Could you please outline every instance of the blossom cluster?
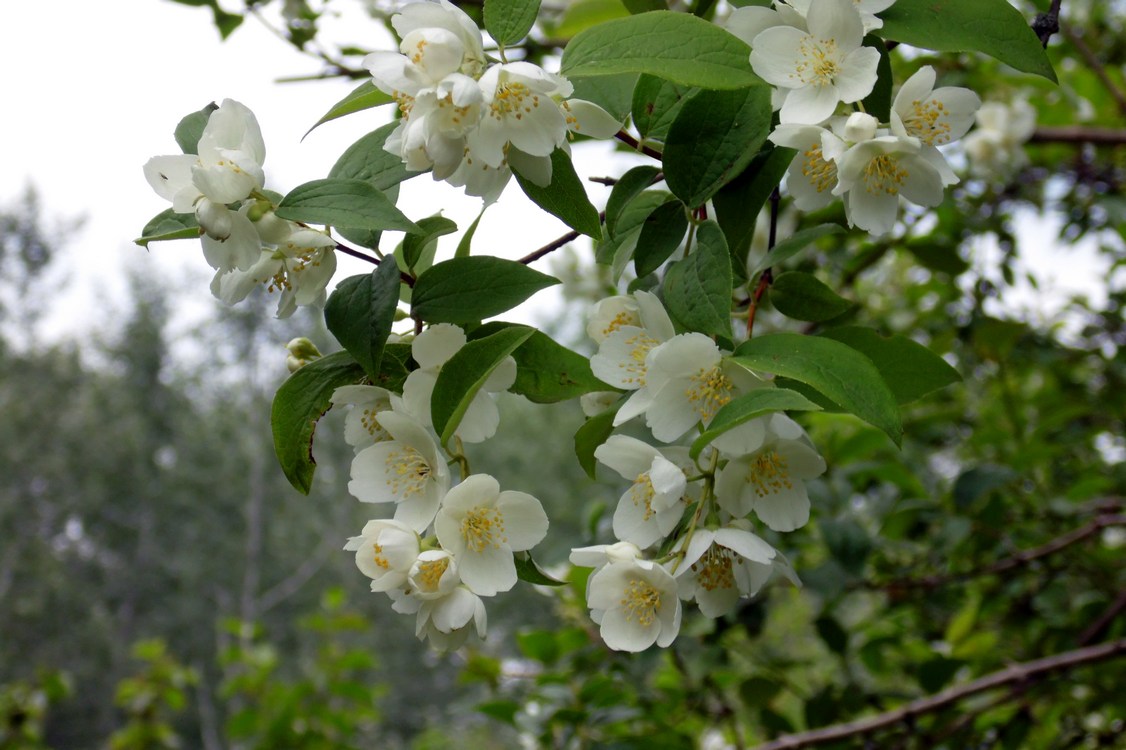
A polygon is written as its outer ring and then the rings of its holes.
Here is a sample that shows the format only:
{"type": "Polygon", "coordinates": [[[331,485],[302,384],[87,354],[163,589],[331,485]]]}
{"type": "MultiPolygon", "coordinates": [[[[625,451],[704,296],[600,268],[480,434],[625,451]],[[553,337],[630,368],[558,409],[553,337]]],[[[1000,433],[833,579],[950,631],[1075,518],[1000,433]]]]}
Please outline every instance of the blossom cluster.
{"type": "Polygon", "coordinates": [[[615,427],[642,416],[658,447],[626,435],[614,435],[595,450],[595,458],[631,483],[617,504],[612,524],[617,543],[573,550],[570,559],[574,565],[596,568],[588,582],[588,604],[608,647],[631,652],[670,644],[679,632],[682,600],[695,601],[703,615],[715,618],[731,612],[741,598],[751,597],[778,574],[798,585],[798,578],[783,555],[755,532],[754,520],[777,532],[793,531],[809,521],[810,503],[804,481],[824,473],[826,466],[801,427],[781,412],[749,420],[717,436],[694,463],[687,448],[675,444],[706,429],[722,407],[750,391],[774,386],[735,361],[708,336],[693,332],[676,334],[669,316],[656,295],[639,290],[632,295],[606,298],[597,305],[587,330],[599,347],[591,362],[593,372],[606,383],[630,392],[615,414],[615,427]],[[642,554],[647,547],[657,550],[653,558],[642,554]]]}
{"type": "Polygon", "coordinates": [[[897,91],[887,124],[863,111],[861,103],[875,88],[880,53],[874,48],[862,46],[864,34],[883,25],[876,14],[890,7],[895,0],[793,0],[787,3],[776,0],[773,8],[745,7],[732,12],[726,28],[753,47],[750,60],[754,72],[772,85],[781,123],[769,137],[774,144],[798,151],[787,173],[787,185],[799,210],[819,210],[840,196],[849,224],[878,235],[890,232],[897,218],[900,197],[918,205],[932,207],[942,202],[944,188],[959,181],[938,147],[960,139],[972,125],[981,100],[970,90],[958,87],[935,88],[936,72],[929,66],[922,67],[897,91]],[[841,103],[859,109],[847,115],[837,115],[841,103]]]}
{"type": "Polygon", "coordinates": [[[336,269],[335,242],[327,233],[275,216],[271,199],[264,193],[265,146],[257,118],[245,105],[228,98],[210,114],[194,154],[155,156],[143,166],[146,179],[159,196],[171,201],[174,213],[194,215],[200,227],[204,257],[216,272],[211,285],[212,294],[231,305],[244,299],[258,284],[279,295],[277,317],[288,317],[301,305],[324,306],[327,285],[336,269]]]}
{"type": "MultiPolygon", "coordinates": [[[[461,646],[473,631],[483,639],[486,629],[486,613],[482,598],[510,590],[518,580],[514,554],[529,550],[546,536],[549,521],[539,501],[527,493],[501,489],[498,481],[488,474],[469,474],[453,487],[448,465],[432,428],[430,404],[434,386],[441,369],[467,341],[464,331],[452,324],[435,324],[412,340],[412,355],[419,367],[408,376],[401,395],[370,385],[343,386],[334,392],[333,404],[351,406],[345,422],[345,437],[355,452],[348,489],[361,503],[394,504],[393,518],[371,520],[344,548],[355,552],[358,569],[372,579],[371,590],[389,595],[394,611],[416,615],[416,634],[443,651],[461,646]]],[[[473,399],[454,434],[460,442],[477,443],[491,438],[498,428],[499,416],[492,394],[509,389],[516,377],[515,360],[505,359],[473,399]]]]}
{"type": "Polygon", "coordinates": [[[431,170],[434,180],[444,180],[490,202],[495,201],[511,177],[513,167],[530,180],[545,187],[551,183],[552,167],[550,157],[556,148],[566,148],[570,134],[579,133],[597,138],[612,138],[621,125],[596,104],[570,97],[574,88],[565,78],[526,61],[492,63],[485,56],[481,32],[471,18],[447,0],[408,4],[390,20],[401,39],[399,52],[377,51],[363,59],[376,87],[396,99],[401,115],[400,124],[386,141],[386,150],[400,156],[409,170],[431,170]]]}

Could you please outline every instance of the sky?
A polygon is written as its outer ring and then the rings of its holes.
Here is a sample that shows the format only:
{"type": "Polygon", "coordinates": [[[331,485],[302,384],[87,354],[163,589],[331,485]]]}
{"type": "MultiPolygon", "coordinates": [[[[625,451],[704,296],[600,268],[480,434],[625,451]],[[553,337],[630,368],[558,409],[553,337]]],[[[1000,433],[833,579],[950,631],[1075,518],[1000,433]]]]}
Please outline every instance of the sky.
{"type": "MultiPolygon", "coordinates": [[[[39,0],[14,4],[5,15],[9,32],[0,52],[8,114],[0,120],[0,205],[11,206],[29,183],[40,192],[46,217],[84,217],[85,225],[68,243],[67,263],[73,283],[48,320],[49,334],[82,334],[106,328],[106,316],[120,310],[126,269],[137,268],[173,278],[199,278],[197,313],[209,311],[208,270],[196,241],[155,243],[148,252],[131,243],[147,221],[168,206],[143,180],[142,165],[153,155],[179,153],[172,134],[178,119],[214,100],[237,99],[256,112],[265,138],[267,187],[284,193],[303,182],[323,177],[339,155],[354,141],[390,119],[388,108],[367,111],[325,124],[301,140],[308,128],[357,84],[346,80],[280,84],[275,79],[319,72],[318,62],[293,50],[252,17],[222,43],[207,10],[162,0],[39,0]]],[[[1039,291],[1024,284],[1004,300],[1012,313],[1034,320],[1053,313],[1070,291],[1086,289],[1098,295],[1100,270],[1091,251],[1068,250],[1067,274],[1060,274],[1058,247],[1032,241],[1025,266],[1046,281],[1039,291]]],[[[515,259],[566,232],[566,227],[531,204],[513,183],[482,221],[475,242],[476,250],[515,259]]],[[[411,219],[441,211],[464,229],[473,221],[482,203],[423,175],[404,183],[399,205],[411,219]]],[[[352,2],[336,4],[349,15],[325,20],[323,27],[329,39],[391,49],[394,41],[352,2]]],[[[608,174],[617,157],[608,144],[586,143],[576,147],[576,167],[583,177],[608,174]]],[[[558,302],[558,292],[546,289],[505,319],[530,321],[558,302]]],[[[369,270],[362,262],[342,257],[337,279],[369,270]]],[[[608,190],[588,182],[588,193],[597,206],[603,204],[608,190]]],[[[991,259],[987,242],[974,262],[988,276],[991,259]]],[[[451,254],[461,233],[443,238],[439,256],[451,254]]],[[[1024,226],[1021,234],[1045,236],[1044,226],[1024,226]]],[[[538,270],[551,271],[542,260],[538,270]]]]}

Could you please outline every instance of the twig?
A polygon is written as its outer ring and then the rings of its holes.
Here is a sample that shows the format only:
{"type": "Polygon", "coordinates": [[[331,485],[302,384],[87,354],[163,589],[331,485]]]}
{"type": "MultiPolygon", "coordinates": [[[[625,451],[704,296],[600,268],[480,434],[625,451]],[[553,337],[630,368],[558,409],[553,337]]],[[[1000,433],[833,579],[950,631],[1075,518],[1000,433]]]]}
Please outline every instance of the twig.
{"type": "MultiPolygon", "coordinates": [[[[335,250],[350,256],[367,262],[377,266],[381,265],[382,260],[365,254],[352,248],[340,244],[336,244],[335,250]]],[[[404,272],[400,272],[400,280],[409,287],[413,287],[415,282],[415,278],[404,272]]]]}
{"type": "MultiPolygon", "coordinates": [[[[519,259],[518,262],[526,265],[531,263],[562,247],[578,238],[581,233],[576,230],[572,230],[538,249],[519,259]]],[[[600,223],[605,220],[605,212],[599,212],[599,219],[600,223]]]]}
{"type": "MultiPolygon", "coordinates": [[[[747,320],[747,339],[751,338],[758,306],[762,298],[773,281],[772,268],[767,267],[762,273],[750,303],[747,320]]],[[[769,197],[770,209],[770,218],[767,254],[775,247],[776,240],[780,201],[780,192],[776,186],[769,197]]]]}
{"type": "Polygon", "coordinates": [[[1096,640],[1102,633],[1126,608],[1126,590],[1123,590],[1099,618],[1084,630],[1077,639],[1080,645],[1086,645],[1096,640]]]}
{"type": "Polygon", "coordinates": [[[1123,93],[1109,76],[1104,65],[1088,46],[1080,35],[1069,27],[1063,27],[1062,33],[1074,47],[1099,79],[1115,101],[1120,111],[1126,115],[1126,94],[1123,93]]]}
{"type": "Polygon", "coordinates": [[[1029,662],[1015,664],[961,686],[949,688],[935,695],[917,700],[876,716],[810,731],[788,735],[759,746],[756,750],[795,750],[861,736],[905,722],[913,721],[917,717],[936,712],[967,697],[1005,686],[1029,682],[1049,674],[1126,655],[1126,638],[1065,652],[1029,662]]]}
{"type": "Polygon", "coordinates": [[[642,144],[625,130],[621,130],[614,136],[619,140],[628,145],[632,148],[642,153],[658,160],[664,159],[662,153],[648,146],[642,144]]]}
{"type": "Polygon", "coordinates": [[[1094,128],[1079,126],[1067,126],[1063,127],[1040,127],[1036,129],[1030,138],[1030,142],[1043,143],[1088,143],[1096,145],[1119,145],[1126,144],[1126,130],[1103,128],[1094,128]]]}
{"type": "Polygon", "coordinates": [[[893,593],[903,592],[912,589],[934,589],[948,584],[1005,572],[1028,564],[1034,561],[1056,553],[1093,535],[1102,529],[1111,526],[1126,525],[1126,514],[1102,513],[1083,526],[1057,537],[1042,545],[1022,551],[983,567],[968,571],[911,578],[899,578],[886,583],[867,583],[865,587],[883,589],[893,593]]]}
{"type": "Polygon", "coordinates": [[[609,177],[589,177],[588,181],[599,184],[607,186],[613,186],[617,184],[618,180],[617,178],[609,177]]]}
{"type": "Polygon", "coordinates": [[[1043,47],[1046,48],[1052,35],[1060,31],[1059,16],[1061,0],[1053,0],[1048,12],[1039,14],[1035,18],[1032,24],[1032,28],[1037,35],[1041,42],[1043,47]]]}

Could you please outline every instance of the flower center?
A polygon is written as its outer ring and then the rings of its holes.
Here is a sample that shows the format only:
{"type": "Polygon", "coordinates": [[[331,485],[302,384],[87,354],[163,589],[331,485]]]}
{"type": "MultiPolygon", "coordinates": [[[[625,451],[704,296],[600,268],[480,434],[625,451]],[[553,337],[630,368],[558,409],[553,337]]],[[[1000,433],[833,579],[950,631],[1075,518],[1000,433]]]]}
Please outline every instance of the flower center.
{"type": "Polygon", "coordinates": [[[607,323],[602,332],[603,336],[607,336],[613,332],[625,326],[636,326],[640,323],[636,315],[624,309],[617,314],[607,323]]]}
{"type": "Polygon", "coordinates": [[[835,76],[840,72],[837,45],[834,39],[816,39],[811,36],[807,36],[802,41],[799,48],[802,61],[796,66],[796,74],[803,84],[809,85],[824,86],[833,84],[835,76]]]}
{"type": "Polygon", "coordinates": [[[885,154],[872,158],[864,169],[863,175],[867,192],[872,193],[885,193],[889,195],[897,195],[903,182],[909,175],[908,170],[900,166],[896,156],[885,154]]]}
{"type": "Polygon", "coordinates": [[[718,588],[725,589],[734,588],[735,584],[733,569],[733,556],[727,548],[713,544],[701,558],[691,566],[692,571],[696,574],[699,585],[709,592],[718,588]]]}
{"type": "Polygon", "coordinates": [[[630,490],[630,496],[634,505],[643,505],[644,509],[643,520],[647,521],[653,516],[655,512],[652,507],[652,503],[655,493],[649,473],[645,472],[637,477],[630,490]]]}
{"type": "Polygon", "coordinates": [[[362,411],[360,418],[361,426],[374,438],[378,441],[389,439],[389,434],[384,430],[376,418],[377,408],[367,408],[362,411]]]}
{"type": "Polygon", "coordinates": [[[468,548],[475,552],[480,553],[487,547],[500,548],[501,544],[507,542],[507,538],[504,534],[505,529],[503,516],[499,509],[493,508],[475,508],[468,511],[466,515],[461,521],[460,530],[468,548]]]}
{"type": "Polygon", "coordinates": [[[374,554],[374,562],[380,567],[386,570],[390,568],[390,564],[386,557],[383,554],[383,550],[382,546],[378,544],[373,544],[374,554]]]}
{"type": "Polygon", "coordinates": [[[523,118],[524,114],[529,113],[539,106],[539,96],[535,94],[524,84],[517,82],[509,82],[498,87],[490,107],[491,114],[495,119],[500,120],[510,115],[519,120],[523,118]]]}
{"type": "Polygon", "coordinates": [[[431,473],[431,468],[422,455],[415,449],[404,445],[399,449],[391,452],[387,459],[387,483],[392,493],[402,499],[423,493],[427,481],[431,473]]]}
{"type": "Polygon", "coordinates": [[[449,566],[450,558],[446,557],[439,558],[441,559],[419,562],[419,571],[416,579],[418,584],[425,592],[430,593],[437,591],[442,577],[449,566]]]}
{"type": "Polygon", "coordinates": [[[913,100],[911,107],[911,113],[903,120],[906,131],[929,145],[939,145],[949,142],[951,128],[947,119],[949,112],[943,102],[933,99],[929,99],[925,101],[913,100]]]}
{"type": "Polygon", "coordinates": [[[620,603],[625,612],[626,620],[631,621],[635,620],[642,626],[650,626],[654,621],[661,602],[660,592],[645,581],[635,579],[630,582],[620,603]]]}
{"type": "Polygon", "coordinates": [[[756,494],[760,497],[787,489],[792,489],[793,485],[790,479],[785,459],[772,449],[763,452],[756,456],[752,464],[750,474],[747,481],[754,487],[756,494]]]}
{"type": "Polygon", "coordinates": [[[807,178],[813,187],[820,193],[835,186],[837,179],[837,171],[835,163],[824,159],[821,143],[814,143],[809,149],[803,152],[802,175],[807,178]]]}
{"type": "Polygon", "coordinates": [[[705,423],[710,421],[718,410],[731,401],[735,389],[733,383],[722,372],[718,366],[708,370],[702,369],[691,377],[691,384],[687,391],[686,395],[696,412],[705,423]]]}
{"type": "Polygon", "coordinates": [[[619,367],[626,372],[622,379],[623,386],[636,384],[638,388],[645,386],[647,370],[646,361],[648,353],[660,343],[643,331],[640,332],[627,338],[625,343],[628,348],[628,358],[618,363],[619,367]]]}

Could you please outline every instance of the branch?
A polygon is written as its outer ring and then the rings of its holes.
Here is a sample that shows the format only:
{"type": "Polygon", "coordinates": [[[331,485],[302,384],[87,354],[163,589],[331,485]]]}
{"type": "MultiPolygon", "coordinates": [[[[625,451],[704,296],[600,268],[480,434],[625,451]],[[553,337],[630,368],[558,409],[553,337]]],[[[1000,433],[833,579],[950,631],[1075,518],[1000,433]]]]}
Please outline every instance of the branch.
{"type": "Polygon", "coordinates": [[[1015,664],[961,686],[950,688],[932,696],[913,701],[896,709],[868,718],[810,731],[788,735],[759,746],[756,750],[795,750],[865,735],[901,723],[909,722],[922,715],[936,712],[967,697],[998,688],[1034,680],[1054,672],[1068,670],[1084,665],[1117,658],[1126,654],[1126,638],[1065,652],[1033,661],[1015,664]]]}
{"type": "MultiPolygon", "coordinates": [[[[354,249],[338,243],[334,250],[377,266],[384,260],[363,253],[354,249]]],[[[400,272],[400,280],[409,287],[413,287],[415,282],[415,278],[404,272],[400,272]]]]}
{"type": "Polygon", "coordinates": [[[1021,551],[1009,557],[1004,558],[984,567],[964,572],[933,575],[916,578],[903,578],[884,583],[867,584],[869,588],[883,589],[895,593],[917,588],[928,589],[938,588],[947,584],[1005,572],[1025,565],[1058,552],[1091,536],[1109,526],[1126,525],[1126,515],[1108,512],[1104,512],[1083,526],[1057,537],[1042,545],[1021,551]]]}
{"type": "Polygon", "coordinates": [[[1052,35],[1060,31],[1059,16],[1061,0],[1053,0],[1048,12],[1039,14],[1035,18],[1032,24],[1032,28],[1037,35],[1041,42],[1043,47],[1046,48],[1052,35]]]}
{"type": "MultiPolygon", "coordinates": [[[[519,259],[517,262],[527,265],[562,247],[578,238],[581,233],[575,230],[573,230],[550,242],[538,249],[519,259]]],[[[599,219],[600,223],[605,221],[605,211],[599,213],[599,219]]]]}
{"type": "Polygon", "coordinates": [[[1030,142],[1039,143],[1088,143],[1098,145],[1119,145],[1126,144],[1126,130],[1103,128],[1092,128],[1080,126],[1067,126],[1063,127],[1040,127],[1036,129],[1030,138],[1030,142]]]}
{"type": "Polygon", "coordinates": [[[625,130],[621,130],[614,136],[619,140],[636,150],[659,161],[663,159],[663,155],[658,151],[648,146],[643,145],[625,130]]]}
{"type": "Polygon", "coordinates": [[[1109,76],[1103,63],[1086,44],[1082,37],[1069,27],[1063,29],[1062,32],[1102,83],[1115,101],[1120,111],[1126,115],[1126,94],[1123,93],[1109,76]]]}

